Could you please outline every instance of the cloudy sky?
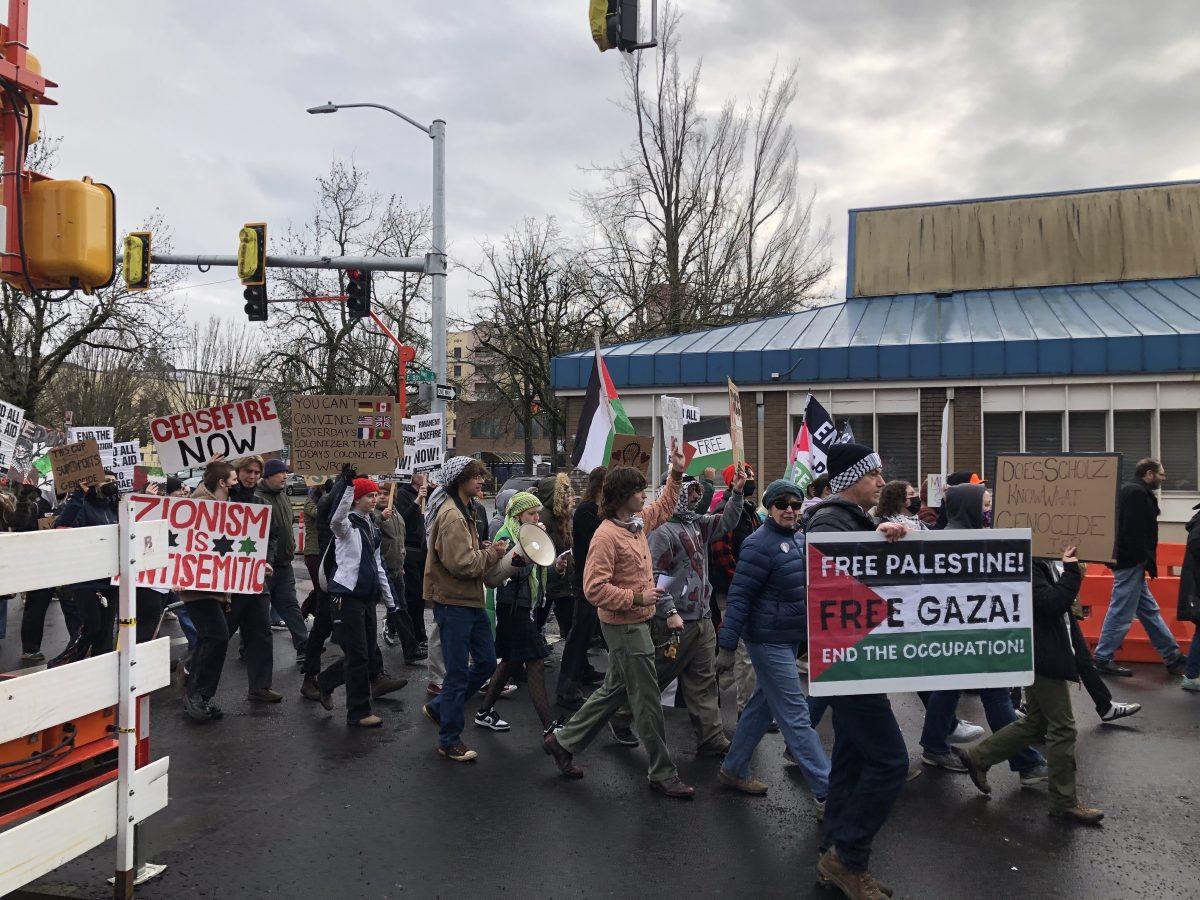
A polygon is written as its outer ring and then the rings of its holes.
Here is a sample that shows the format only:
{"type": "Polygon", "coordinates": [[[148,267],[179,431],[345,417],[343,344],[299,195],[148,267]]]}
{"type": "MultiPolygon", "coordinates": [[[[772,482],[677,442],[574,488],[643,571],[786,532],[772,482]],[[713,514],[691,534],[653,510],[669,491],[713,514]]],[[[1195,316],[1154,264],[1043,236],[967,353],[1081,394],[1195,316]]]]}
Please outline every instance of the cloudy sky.
{"type": "MultiPolygon", "coordinates": [[[[430,141],[398,119],[371,109],[308,117],[304,108],[325,101],[389,103],[424,123],[439,116],[448,122],[448,225],[452,256],[471,261],[481,240],[500,237],[524,216],[556,215],[568,231],[580,226],[572,192],[589,186],[580,166],[614,159],[632,138],[629,118],[612,104],[622,88],[619,56],[595,51],[586,23],[587,0],[340,0],[241,0],[106,0],[102,13],[94,0],[30,0],[30,45],[59,87],[43,128],[64,138],[57,176],[91,175],[116,189],[121,230],[129,230],[157,208],[172,225],[176,250],[233,253],[240,224],[261,218],[276,227],[303,219],[314,201],[314,180],[335,157],[353,157],[370,172],[373,187],[425,205],[430,197],[430,141]]],[[[1200,39],[1193,2],[1073,2],[676,0],[683,15],[683,61],[704,60],[702,103],[715,110],[728,96],[750,97],[775,63],[799,66],[801,91],[791,116],[801,152],[802,176],[817,189],[819,218],[830,220],[834,237],[831,294],[843,294],[847,208],[1200,177],[1200,39]]],[[[233,273],[192,271],[185,297],[189,318],[242,317],[240,292],[234,284],[208,285],[233,273]]],[[[471,276],[456,271],[449,282],[452,313],[466,310],[471,276]]]]}

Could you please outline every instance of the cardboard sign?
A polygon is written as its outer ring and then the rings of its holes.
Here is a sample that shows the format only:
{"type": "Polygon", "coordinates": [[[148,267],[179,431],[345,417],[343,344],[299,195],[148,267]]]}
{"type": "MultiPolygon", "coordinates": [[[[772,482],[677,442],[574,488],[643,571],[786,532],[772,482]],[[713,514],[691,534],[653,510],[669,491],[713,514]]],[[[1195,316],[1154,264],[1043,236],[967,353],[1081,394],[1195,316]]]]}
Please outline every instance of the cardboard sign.
{"type": "Polygon", "coordinates": [[[1036,557],[1059,558],[1066,547],[1076,545],[1080,560],[1113,563],[1117,525],[1117,496],[1120,484],[1121,455],[1113,453],[1049,455],[1025,454],[997,455],[994,500],[994,525],[999,528],[1030,528],[1033,536],[1033,553],[1036,557]]]}
{"type": "Polygon", "coordinates": [[[162,467],[166,472],[174,472],[193,467],[202,467],[213,455],[221,455],[228,460],[280,450],[284,445],[280,420],[272,396],[254,398],[151,419],[149,425],[162,467]]]}
{"type": "Polygon", "coordinates": [[[138,534],[138,523],[161,519],[167,522],[167,562],[159,567],[138,572],[137,585],[200,592],[258,594],[264,590],[271,509],[268,505],[199,499],[134,494],[129,498],[134,533],[138,534]]]}
{"type": "Polygon", "coordinates": [[[111,468],[113,464],[114,428],[109,426],[101,427],[69,427],[68,432],[68,437],[71,444],[91,439],[97,442],[104,468],[111,468]]]}
{"type": "Polygon", "coordinates": [[[410,476],[417,473],[427,473],[441,469],[444,461],[443,457],[444,429],[441,414],[429,414],[402,420],[403,442],[403,456],[396,470],[397,475],[410,476]]]}
{"type": "Polygon", "coordinates": [[[927,476],[926,489],[926,506],[933,508],[940,508],[943,501],[947,485],[946,480],[948,476],[945,474],[931,474],[927,476]]]}
{"type": "Polygon", "coordinates": [[[392,474],[403,454],[401,434],[394,416],[394,401],[387,396],[339,395],[307,395],[294,397],[292,408],[292,437],[291,456],[293,472],[304,475],[326,475],[338,472],[345,463],[350,463],[362,475],[392,474]]]}
{"type": "Polygon", "coordinates": [[[672,454],[676,452],[683,452],[684,443],[683,436],[683,405],[680,398],[667,396],[661,396],[660,401],[660,406],[664,444],[666,466],[669,467],[672,454]]]}
{"type": "Polygon", "coordinates": [[[608,466],[626,466],[636,468],[648,477],[654,442],[652,436],[617,434],[613,436],[608,466]]]}
{"type": "Polygon", "coordinates": [[[135,488],[135,470],[141,460],[140,441],[114,443],[113,462],[112,470],[116,476],[119,489],[122,494],[131,493],[135,488]]]}
{"type": "Polygon", "coordinates": [[[729,397],[729,430],[732,443],[732,463],[736,468],[741,466],[745,463],[744,434],[740,396],[737,386],[727,377],[727,385],[729,397]]]}
{"type": "Polygon", "coordinates": [[[97,484],[103,481],[105,467],[101,460],[101,454],[96,440],[89,439],[57,448],[52,448],[49,453],[56,490],[59,494],[65,494],[75,490],[78,483],[83,482],[97,484]]]}
{"type": "Polygon", "coordinates": [[[24,409],[0,400],[0,476],[7,476],[14,459],[14,453],[24,419],[24,409]]]}
{"type": "Polygon", "coordinates": [[[811,696],[833,696],[926,690],[1024,686],[1033,683],[1032,552],[1028,529],[919,531],[893,544],[874,532],[808,534],[807,539],[809,674],[811,696]]]}

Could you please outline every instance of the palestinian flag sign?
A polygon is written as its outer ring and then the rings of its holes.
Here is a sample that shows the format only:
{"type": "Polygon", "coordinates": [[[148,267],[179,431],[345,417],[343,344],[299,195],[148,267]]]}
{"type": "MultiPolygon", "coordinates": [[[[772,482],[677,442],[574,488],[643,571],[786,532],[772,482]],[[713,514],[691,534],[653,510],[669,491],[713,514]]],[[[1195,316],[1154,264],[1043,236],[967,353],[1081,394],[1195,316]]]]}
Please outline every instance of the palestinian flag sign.
{"type": "Polygon", "coordinates": [[[683,430],[684,441],[694,453],[687,466],[687,473],[699,477],[705,468],[712,467],[719,477],[725,468],[733,464],[733,445],[727,416],[690,423],[685,423],[683,430]]]}
{"type": "Polygon", "coordinates": [[[599,351],[595,355],[596,363],[589,380],[576,433],[572,460],[574,467],[586,471],[609,463],[614,434],[636,434],[627,415],[599,351]]]}
{"type": "Polygon", "coordinates": [[[809,667],[810,691],[814,697],[926,690],[1025,686],[1033,683],[1031,536],[1027,528],[918,532],[892,544],[876,533],[816,533],[807,536],[809,667]]]}

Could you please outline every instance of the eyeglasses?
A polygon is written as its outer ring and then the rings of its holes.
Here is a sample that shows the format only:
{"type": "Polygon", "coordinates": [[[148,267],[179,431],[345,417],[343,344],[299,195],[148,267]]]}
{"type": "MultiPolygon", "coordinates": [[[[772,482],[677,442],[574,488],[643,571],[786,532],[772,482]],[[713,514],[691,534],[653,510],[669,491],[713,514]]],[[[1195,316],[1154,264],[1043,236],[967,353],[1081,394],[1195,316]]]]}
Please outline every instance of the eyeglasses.
{"type": "Polygon", "coordinates": [[[772,506],[774,509],[782,511],[788,509],[798,512],[803,509],[803,502],[801,501],[790,502],[781,499],[773,501],[772,506]]]}

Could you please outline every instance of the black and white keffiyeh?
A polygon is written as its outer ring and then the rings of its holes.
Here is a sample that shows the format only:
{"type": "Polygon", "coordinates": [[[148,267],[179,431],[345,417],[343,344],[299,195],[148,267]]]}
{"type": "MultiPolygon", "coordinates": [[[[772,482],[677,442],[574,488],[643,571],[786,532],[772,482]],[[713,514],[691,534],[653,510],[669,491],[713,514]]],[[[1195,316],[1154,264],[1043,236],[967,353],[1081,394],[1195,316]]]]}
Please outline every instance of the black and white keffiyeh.
{"type": "Polygon", "coordinates": [[[870,452],[836,475],[831,472],[830,487],[833,493],[839,493],[848,488],[872,470],[882,468],[881,458],[875,452],[870,452]]]}

